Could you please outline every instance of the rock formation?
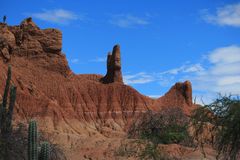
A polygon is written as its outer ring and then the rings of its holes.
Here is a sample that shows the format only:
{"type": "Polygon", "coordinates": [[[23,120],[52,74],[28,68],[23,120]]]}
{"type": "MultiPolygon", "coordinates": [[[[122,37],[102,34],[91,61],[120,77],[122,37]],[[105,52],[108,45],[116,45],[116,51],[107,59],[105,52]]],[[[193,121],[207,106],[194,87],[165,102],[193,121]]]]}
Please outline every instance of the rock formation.
{"type": "Polygon", "coordinates": [[[0,91],[2,91],[6,77],[7,67],[10,63],[12,66],[12,81],[18,88],[16,108],[14,115],[15,122],[25,122],[32,118],[41,119],[39,126],[43,131],[64,133],[87,134],[101,130],[102,135],[105,132],[109,133],[122,132],[129,123],[141,113],[150,110],[159,110],[163,107],[179,106],[188,112],[192,109],[192,103],[191,82],[187,82],[175,84],[166,95],[155,100],[141,94],[131,87],[123,84],[121,69],[120,49],[119,45],[114,46],[112,53],[108,54],[107,65],[107,73],[105,76],[93,74],[86,75],[77,75],[72,72],[69,67],[65,55],[61,52],[62,46],[62,35],[60,31],[56,29],[41,29],[33,22],[31,18],[27,18],[19,26],[9,26],[0,22],[0,66],[1,70],[0,81],[0,91]]]}
{"type": "Polygon", "coordinates": [[[65,55],[61,53],[62,45],[62,34],[59,30],[55,29],[46,29],[42,30],[33,22],[31,18],[26,18],[28,19],[23,20],[19,26],[8,26],[4,23],[0,23],[0,55],[4,61],[8,61],[14,56],[23,57],[26,59],[32,59],[32,62],[37,61],[36,65],[41,66],[50,70],[53,70],[57,72],[60,72],[66,76],[70,75],[71,72],[66,60],[65,55]]]}
{"type": "Polygon", "coordinates": [[[11,54],[13,54],[21,56],[33,56],[39,54],[59,54],[61,53],[62,43],[62,35],[60,31],[55,29],[48,29],[42,30],[37,26],[33,23],[31,18],[27,18],[19,25],[21,26],[8,26],[4,23],[1,23],[0,26],[1,41],[6,43],[1,43],[2,45],[1,47],[2,51],[5,47],[11,56],[11,54]]]}
{"type": "Polygon", "coordinates": [[[116,82],[123,83],[121,68],[121,60],[120,51],[120,47],[119,45],[115,45],[113,48],[112,54],[111,52],[108,53],[107,60],[107,74],[100,80],[104,83],[111,83],[116,82]]]}
{"type": "Polygon", "coordinates": [[[62,33],[56,29],[41,29],[33,22],[31,18],[27,18],[19,26],[9,26],[4,23],[0,23],[0,92],[4,91],[4,85],[6,78],[7,68],[10,63],[12,67],[12,81],[18,88],[16,106],[14,113],[14,121],[16,125],[19,122],[25,123],[32,118],[38,120],[40,130],[54,135],[57,143],[67,144],[75,142],[76,135],[93,136],[96,138],[103,135],[109,137],[123,134],[127,126],[131,123],[133,118],[137,118],[139,114],[148,110],[161,110],[162,107],[168,107],[177,106],[183,109],[185,113],[189,113],[193,107],[192,102],[192,92],[191,83],[187,81],[183,83],[177,83],[163,96],[158,99],[152,99],[141,94],[131,87],[123,84],[121,69],[120,49],[119,45],[114,46],[112,53],[108,53],[107,64],[107,73],[105,76],[93,74],[76,75],[70,70],[65,55],[61,52],[62,46],[62,33]]]}
{"type": "Polygon", "coordinates": [[[194,107],[192,101],[192,86],[190,81],[185,81],[184,83],[178,82],[173,86],[171,88],[166,94],[158,99],[157,100],[154,105],[158,106],[159,108],[164,107],[172,106],[176,107],[180,107],[186,112],[184,113],[190,114],[190,111],[195,108],[194,107]]]}

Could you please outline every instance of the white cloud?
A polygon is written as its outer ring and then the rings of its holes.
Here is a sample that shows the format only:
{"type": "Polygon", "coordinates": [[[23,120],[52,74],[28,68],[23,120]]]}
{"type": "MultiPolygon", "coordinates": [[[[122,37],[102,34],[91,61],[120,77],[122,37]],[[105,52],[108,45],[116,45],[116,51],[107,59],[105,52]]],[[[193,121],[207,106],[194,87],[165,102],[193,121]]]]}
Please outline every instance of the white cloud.
{"type": "Polygon", "coordinates": [[[193,73],[201,71],[205,70],[204,69],[201,65],[202,64],[190,64],[186,65],[183,65],[177,68],[172,69],[165,71],[157,73],[149,73],[141,72],[134,74],[127,74],[123,76],[124,80],[124,83],[129,84],[144,84],[152,82],[157,82],[162,86],[166,87],[173,84],[175,79],[175,76],[179,74],[184,74],[193,73]]]}
{"type": "Polygon", "coordinates": [[[240,76],[236,76],[232,75],[233,76],[225,76],[220,79],[219,78],[218,85],[221,86],[233,85],[239,83],[240,83],[240,76]]]}
{"type": "Polygon", "coordinates": [[[159,73],[162,74],[169,74],[176,75],[180,73],[189,73],[203,71],[204,69],[201,64],[197,63],[198,64],[193,64],[185,65],[185,64],[177,68],[172,69],[159,73]]]}
{"type": "Polygon", "coordinates": [[[226,5],[220,8],[217,8],[217,10],[215,14],[209,14],[209,12],[205,11],[203,15],[203,18],[206,22],[221,25],[232,26],[236,27],[240,27],[240,3],[238,3],[234,4],[226,5]]]}
{"type": "Polygon", "coordinates": [[[218,48],[212,51],[210,55],[209,56],[210,63],[211,62],[215,64],[220,63],[226,63],[230,64],[228,63],[240,62],[240,47],[235,45],[230,45],[232,46],[218,48]]]}
{"type": "Polygon", "coordinates": [[[162,95],[146,95],[151,98],[156,99],[160,98],[162,95]]]}
{"type": "Polygon", "coordinates": [[[223,64],[217,64],[213,67],[211,69],[211,74],[216,75],[238,75],[236,74],[240,75],[239,63],[229,63],[225,65],[223,64]]]}
{"type": "Polygon", "coordinates": [[[139,72],[141,73],[133,74],[124,75],[123,78],[125,84],[144,84],[149,83],[155,81],[155,78],[151,75],[144,72],[139,72]]]}
{"type": "Polygon", "coordinates": [[[182,71],[184,68],[184,66],[180,66],[179,68],[176,68],[165,71],[160,74],[171,74],[175,75],[182,71]]]}
{"type": "Polygon", "coordinates": [[[188,66],[184,68],[183,72],[188,73],[197,72],[205,70],[204,69],[201,64],[197,63],[199,64],[193,64],[195,65],[188,66]]]}
{"type": "Polygon", "coordinates": [[[76,15],[76,14],[71,11],[66,10],[62,9],[56,9],[54,10],[43,10],[42,12],[36,13],[32,13],[31,16],[33,17],[41,20],[50,22],[60,24],[68,24],[70,21],[79,19],[82,20],[83,20],[83,16],[76,15]]]}
{"type": "Polygon", "coordinates": [[[112,24],[122,28],[132,28],[132,27],[148,25],[151,22],[149,22],[147,17],[139,17],[127,14],[128,15],[123,14],[121,15],[113,15],[111,19],[108,21],[112,24]]]}
{"type": "Polygon", "coordinates": [[[74,64],[78,63],[79,61],[79,59],[75,58],[73,59],[71,59],[70,62],[74,64]]]}
{"type": "Polygon", "coordinates": [[[196,73],[185,78],[188,78],[193,82],[194,86],[193,86],[195,90],[201,91],[205,91],[214,93],[231,94],[240,94],[240,46],[229,46],[225,47],[222,47],[209,52],[208,58],[208,62],[210,62],[210,66],[209,66],[204,70],[196,73]]]}
{"type": "Polygon", "coordinates": [[[94,59],[88,61],[92,62],[106,62],[107,61],[105,57],[97,57],[94,59]]]}

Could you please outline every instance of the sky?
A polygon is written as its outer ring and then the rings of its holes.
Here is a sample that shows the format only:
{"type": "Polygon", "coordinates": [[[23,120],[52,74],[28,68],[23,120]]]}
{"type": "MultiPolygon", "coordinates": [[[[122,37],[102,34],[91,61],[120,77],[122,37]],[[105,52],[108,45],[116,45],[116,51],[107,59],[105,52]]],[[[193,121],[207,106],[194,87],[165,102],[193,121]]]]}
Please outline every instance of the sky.
{"type": "Polygon", "coordinates": [[[193,97],[196,98],[197,102],[206,104],[211,102],[216,97],[218,93],[225,94],[240,94],[240,0],[147,0],[140,0],[136,1],[132,0],[90,0],[86,1],[82,0],[45,0],[39,1],[21,0],[11,0],[7,1],[2,1],[0,15],[7,15],[7,23],[11,25],[18,25],[25,18],[32,17],[34,22],[42,29],[49,28],[57,28],[61,30],[63,34],[63,52],[67,58],[71,69],[77,74],[95,73],[104,75],[106,72],[106,58],[107,54],[115,44],[120,44],[121,48],[122,71],[125,84],[131,85],[141,93],[154,98],[162,96],[177,82],[191,81],[193,90],[193,97]]]}

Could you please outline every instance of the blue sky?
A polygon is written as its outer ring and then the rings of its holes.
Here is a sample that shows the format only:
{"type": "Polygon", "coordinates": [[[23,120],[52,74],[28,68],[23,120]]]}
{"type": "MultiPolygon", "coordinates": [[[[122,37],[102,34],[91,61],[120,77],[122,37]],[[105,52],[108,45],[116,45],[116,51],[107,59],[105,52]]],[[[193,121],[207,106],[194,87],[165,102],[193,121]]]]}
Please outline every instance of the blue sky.
{"type": "Polygon", "coordinates": [[[7,20],[8,24],[15,25],[19,24],[24,18],[31,16],[34,22],[42,28],[59,28],[63,33],[63,51],[66,55],[70,66],[73,71],[80,74],[85,73],[106,74],[106,56],[108,51],[111,51],[114,44],[120,44],[122,55],[122,69],[125,83],[129,84],[135,88],[141,93],[153,97],[157,97],[162,95],[174,84],[179,81],[191,80],[193,87],[193,94],[200,103],[201,97],[205,103],[210,102],[216,95],[216,93],[224,93],[240,94],[240,1],[232,0],[186,0],[182,1],[176,0],[161,1],[153,0],[140,0],[136,1],[122,0],[101,0],[77,1],[69,0],[61,1],[57,0],[35,1],[26,1],[12,0],[2,2],[2,6],[0,11],[1,15],[7,15],[7,20]]]}

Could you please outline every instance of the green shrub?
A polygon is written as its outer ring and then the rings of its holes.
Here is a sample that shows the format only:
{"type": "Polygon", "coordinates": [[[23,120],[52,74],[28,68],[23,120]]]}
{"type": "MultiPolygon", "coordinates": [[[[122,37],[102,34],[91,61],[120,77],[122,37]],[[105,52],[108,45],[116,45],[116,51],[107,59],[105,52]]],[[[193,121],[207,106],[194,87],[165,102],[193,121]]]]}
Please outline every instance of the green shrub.
{"type": "MultiPolygon", "coordinates": [[[[163,149],[156,144],[148,141],[142,140],[133,140],[129,141],[124,141],[119,147],[115,152],[115,156],[124,158],[128,157],[132,157],[135,159],[146,160],[170,160],[170,158],[163,149]]],[[[118,159],[117,157],[116,159],[118,159]]],[[[173,159],[172,157],[171,159],[173,159]]]]}
{"type": "Polygon", "coordinates": [[[128,132],[129,137],[132,138],[138,138],[148,140],[156,144],[169,144],[174,143],[186,145],[191,145],[191,138],[187,130],[188,129],[189,119],[182,111],[180,108],[176,107],[170,107],[172,108],[167,108],[162,110],[161,112],[155,113],[151,111],[149,111],[136,120],[130,128],[128,132]],[[185,143],[188,142],[190,143],[185,143]]]}
{"type": "MultiPolygon", "coordinates": [[[[218,150],[218,154],[217,158],[222,157],[226,159],[235,160],[240,158],[240,105],[240,101],[238,97],[226,96],[220,96],[213,103],[197,109],[193,112],[192,117],[192,123],[195,128],[195,135],[196,137],[204,132],[206,125],[210,125],[213,127],[210,131],[215,137],[213,142],[213,146],[218,150]]],[[[206,143],[201,141],[200,141],[200,144],[206,143]]]]}
{"type": "Polygon", "coordinates": [[[140,159],[143,160],[147,160],[145,159],[150,160],[170,160],[170,159],[165,153],[160,151],[158,147],[159,146],[153,143],[147,143],[144,149],[140,155],[139,156],[140,159]]]}

